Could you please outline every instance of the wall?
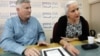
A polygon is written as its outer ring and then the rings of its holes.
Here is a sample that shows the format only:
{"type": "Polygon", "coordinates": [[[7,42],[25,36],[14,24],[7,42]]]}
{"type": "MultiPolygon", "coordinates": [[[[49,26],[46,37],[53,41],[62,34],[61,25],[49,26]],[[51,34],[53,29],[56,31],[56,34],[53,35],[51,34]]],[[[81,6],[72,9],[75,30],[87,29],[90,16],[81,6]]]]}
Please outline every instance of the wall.
{"type": "Polygon", "coordinates": [[[93,4],[99,2],[100,2],[100,0],[88,0],[89,2],[89,4],[93,4]]]}
{"type": "MultiPolygon", "coordinates": [[[[45,34],[47,38],[47,42],[51,42],[49,41],[52,36],[52,29],[54,25],[54,24],[58,19],[60,16],[64,14],[64,6],[66,2],[67,1],[69,0],[31,0],[32,10],[32,16],[34,16],[38,19],[42,26],[45,32],[45,34]]],[[[3,30],[3,27],[5,22],[9,17],[14,16],[18,13],[16,13],[15,5],[16,7],[15,2],[17,0],[0,0],[0,32],[4,31],[3,30]]],[[[90,17],[89,12],[89,7],[88,0],[77,0],[79,3],[81,14],[81,15],[85,17],[88,22],[89,22],[89,15],[90,17]]]]}
{"type": "Polygon", "coordinates": [[[91,24],[91,29],[97,30],[95,31],[98,33],[100,33],[100,2],[96,2],[98,3],[92,4],[90,6],[91,11],[90,9],[91,12],[90,17],[91,15],[91,20],[90,18],[91,24]]]}

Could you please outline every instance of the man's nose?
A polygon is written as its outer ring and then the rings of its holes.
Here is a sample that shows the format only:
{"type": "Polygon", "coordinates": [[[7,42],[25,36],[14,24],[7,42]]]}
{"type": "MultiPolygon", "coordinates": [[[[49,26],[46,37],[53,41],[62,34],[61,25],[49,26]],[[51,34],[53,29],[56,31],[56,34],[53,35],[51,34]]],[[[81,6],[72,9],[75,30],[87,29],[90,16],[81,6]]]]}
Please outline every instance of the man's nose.
{"type": "Polygon", "coordinates": [[[28,11],[31,12],[31,8],[29,8],[28,11]]]}

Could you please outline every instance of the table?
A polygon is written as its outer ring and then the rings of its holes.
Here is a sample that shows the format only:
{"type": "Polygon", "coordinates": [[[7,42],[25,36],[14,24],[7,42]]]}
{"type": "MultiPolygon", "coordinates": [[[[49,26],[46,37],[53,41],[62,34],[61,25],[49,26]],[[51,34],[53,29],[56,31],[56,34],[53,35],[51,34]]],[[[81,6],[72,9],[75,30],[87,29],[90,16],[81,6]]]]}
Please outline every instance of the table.
{"type": "MultiPolygon", "coordinates": [[[[34,47],[39,50],[47,48],[51,48],[60,46],[60,45],[56,43],[53,43],[48,46],[40,46],[34,45],[28,46],[29,48],[34,47]]],[[[0,56],[22,56],[14,53],[8,52],[4,52],[1,48],[0,51],[0,56]]]]}
{"type": "MultiPolygon", "coordinates": [[[[83,50],[81,47],[81,45],[75,47],[80,51],[80,52],[79,56],[100,56],[100,47],[96,49],[90,50],[83,50]]],[[[100,45],[99,44],[99,46],[100,46],[100,45]]]]}
{"type": "MultiPolygon", "coordinates": [[[[75,45],[75,46],[80,52],[79,56],[100,56],[100,47],[96,49],[90,50],[83,50],[81,47],[82,44],[86,44],[88,42],[86,41],[81,42],[79,41],[74,41],[70,43],[74,45],[75,45]]],[[[47,48],[51,48],[61,46],[59,44],[55,43],[51,43],[48,47],[44,46],[38,47],[40,46],[34,45],[28,46],[29,48],[33,47],[33,46],[39,50],[47,48]]],[[[6,52],[5,52],[0,49],[0,56],[21,56],[19,55],[14,53],[6,52]]]]}

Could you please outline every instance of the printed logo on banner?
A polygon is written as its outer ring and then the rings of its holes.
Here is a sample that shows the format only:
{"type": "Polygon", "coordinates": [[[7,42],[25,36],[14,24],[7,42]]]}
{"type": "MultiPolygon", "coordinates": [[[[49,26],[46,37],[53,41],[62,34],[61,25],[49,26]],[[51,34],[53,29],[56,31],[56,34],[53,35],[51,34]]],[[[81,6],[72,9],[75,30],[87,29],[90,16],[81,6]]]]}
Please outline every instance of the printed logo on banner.
{"type": "Polygon", "coordinates": [[[14,16],[18,14],[15,12],[10,12],[10,16],[14,16]]]}
{"type": "Polygon", "coordinates": [[[9,13],[0,13],[0,19],[8,19],[10,17],[9,13]]]}
{"type": "Polygon", "coordinates": [[[0,1],[0,7],[8,7],[9,4],[8,1],[0,1]]]}
{"type": "Polygon", "coordinates": [[[9,1],[9,6],[12,7],[16,7],[16,1],[9,1]]]}
{"type": "Polygon", "coordinates": [[[43,9],[44,8],[51,8],[51,2],[42,2],[43,9]]]}
{"type": "Polygon", "coordinates": [[[56,12],[43,12],[42,14],[43,18],[49,18],[47,19],[53,18],[51,19],[58,18],[58,13],[56,12]]]}
{"type": "Polygon", "coordinates": [[[40,2],[33,2],[31,3],[33,8],[41,8],[42,3],[40,2]]]}
{"type": "Polygon", "coordinates": [[[51,4],[52,8],[58,8],[59,7],[57,2],[52,2],[51,4]]]}
{"type": "Polygon", "coordinates": [[[56,2],[42,2],[42,7],[45,8],[58,8],[58,3],[56,2]]]}
{"type": "Polygon", "coordinates": [[[43,18],[51,18],[51,12],[43,12],[42,14],[43,18]]]}
{"type": "Polygon", "coordinates": [[[37,12],[36,14],[36,12],[32,12],[33,14],[31,15],[38,18],[38,19],[42,18],[42,17],[41,13],[37,12]]]}
{"type": "Polygon", "coordinates": [[[51,17],[53,19],[58,18],[58,12],[52,12],[51,17]]]}
{"type": "Polygon", "coordinates": [[[43,23],[43,28],[52,28],[51,23],[43,23]]]}

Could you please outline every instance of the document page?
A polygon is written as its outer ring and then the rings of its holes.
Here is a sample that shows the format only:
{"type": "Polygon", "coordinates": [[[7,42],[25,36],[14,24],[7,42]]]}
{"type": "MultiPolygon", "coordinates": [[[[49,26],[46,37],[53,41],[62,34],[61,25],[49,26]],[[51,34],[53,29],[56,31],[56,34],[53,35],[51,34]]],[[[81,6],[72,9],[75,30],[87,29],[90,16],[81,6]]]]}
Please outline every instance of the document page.
{"type": "Polygon", "coordinates": [[[63,49],[65,48],[60,47],[56,47],[54,48],[42,49],[42,56],[71,56],[71,54],[65,50],[63,49]]]}
{"type": "Polygon", "coordinates": [[[58,49],[53,49],[55,50],[46,51],[47,56],[62,56],[62,55],[59,51],[58,49]]]}

